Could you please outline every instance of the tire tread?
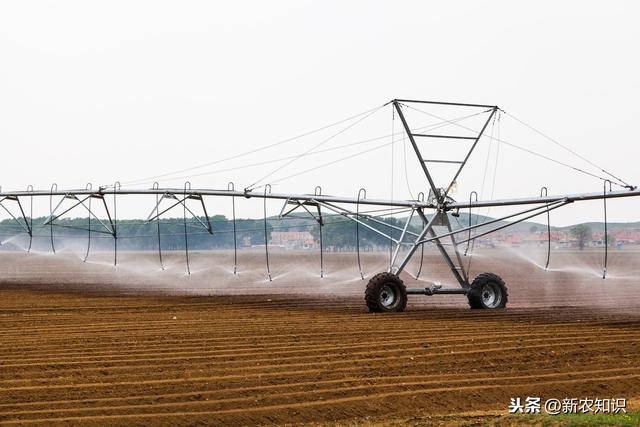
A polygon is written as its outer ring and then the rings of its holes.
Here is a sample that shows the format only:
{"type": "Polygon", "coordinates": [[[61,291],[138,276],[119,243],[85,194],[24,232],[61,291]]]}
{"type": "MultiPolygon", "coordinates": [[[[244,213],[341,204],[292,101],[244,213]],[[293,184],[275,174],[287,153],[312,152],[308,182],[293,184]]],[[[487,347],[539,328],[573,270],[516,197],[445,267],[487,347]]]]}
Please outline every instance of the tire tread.
{"type": "Polygon", "coordinates": [[[365,302],[370,312],[400,312],[405,310],[407,302],[406,286],[399,276],[389,272],[383,272],[377,274],[370,279],[365,289],[365,302]],[[378,294],[379,296],[380,288],[387,283],[393,283],[398,289],[400,294],[399,296],[400,300],[398,304],[390,310],[383,307],[380,304],[378,294]]]}
{"type": "Polygon", "coordinates": [[[469,293],[467,294],[469,306],[473,309],[487,309],[482,302],[482,297],[479,290],[481,289],[484,284],[492,282],[497,284],[501,289],[503,293],[503,297],[499,306],[494,309],[500,309],[505,308],[508,301],[508,290],[504,281],[501,277],[493,273],[483,272],[476,276],[470,286],[469,293]]]}

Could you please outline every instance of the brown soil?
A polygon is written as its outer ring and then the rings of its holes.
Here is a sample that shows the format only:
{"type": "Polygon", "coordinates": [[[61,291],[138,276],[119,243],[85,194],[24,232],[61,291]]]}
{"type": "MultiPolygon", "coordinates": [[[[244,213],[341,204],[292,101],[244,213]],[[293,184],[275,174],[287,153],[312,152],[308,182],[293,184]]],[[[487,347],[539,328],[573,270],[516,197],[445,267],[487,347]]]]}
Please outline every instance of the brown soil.
{"type": "MultiPolygon", "coordinates": [[[[176,288],[191,294],[195,289],[209,296],[169,295],[147,291],[169,290],[172,281],[154,274],[114,273],[112,267],[89,268],[80,262],[51,257],[1,254],[0,275],[0,423],[155,425],[339,424],[426,424],[474,423],[505,414],[510,397],[626,397],[635,403],[640,395],[640,287],[636,275],[638,253],[615,253],[614,266],[620,278],[605,281],[577,272],[544,272],[517,257],[488,257],[477,266],[502,275],[510,287],[509,309],[491,312],[468,309],[464,297],[411,297],[407,312],[391,315],[366,313],[362,298],[364,284],[353,270],[333,288],[324,279],[303,279],[229,287],[226,282],[218,288],[204,272],[199,280],[174,274],[176,288]]],[[[440,266],[428,260],[424,264],[431,276],[445,275],[440,266]]],[[[600,253],[581,254],[583,265],[597,265],[600,253]]],[[[352,256],[332,254],[337,272],[341,262],[353,264],[352,256]]],[[[312,263],[298,253],[295,264],[312,263]]],[[[365,259],[370,268],[378,260],[371,256],[365,259]]],[[[274,260],[286,260],[287,254],[279,253],[274,260]]],[[[406,277],[408,286],[420,286],[406,277]]]]}

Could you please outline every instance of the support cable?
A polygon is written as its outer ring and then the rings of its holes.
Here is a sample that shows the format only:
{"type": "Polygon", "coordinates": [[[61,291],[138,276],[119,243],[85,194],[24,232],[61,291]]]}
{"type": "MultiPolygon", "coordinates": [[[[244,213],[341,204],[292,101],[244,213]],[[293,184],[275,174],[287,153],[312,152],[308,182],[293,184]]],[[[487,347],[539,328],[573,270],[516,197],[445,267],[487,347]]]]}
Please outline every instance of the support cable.
{"type": "Polygon", "coordinates": [[[501,110],[505,114],[536,133],[558,146],[582,160],[588,163],[588,164],[614,179],[624,184],[628,189],[633,189],[634,187],[615,175],[614,175],[592,161],[582,155],[578,153],[574,150],[562,144],[545,133],[511,114],[501,110]]]}
{"type": "MultiPolygon", "coordinates": [[[[170,176],[167,180],[172,181],[216,174],[226,172],[251,168],[279,162],[296,158],[300,155],[292,155],[273,159],[260,161],[238,166],[221,169],[213,170],[186,175],[174,176],[170,176]]],[[[320,150],[316,150],[303,155],[310,156],[329,152],[386,139],[392,135],[384,135],[377,137],[371,138],[337,146],[320,150]]],[[[449,122],[442,122],[434,123],[416,128],[415,130],[434,130],[449,125],[449,122]]],[[[476,113],[457,118],[450,121],[462,121],[482,113],[476,113]]],[[[130,184],[137,185],[145,182],[136,182],[128,183],[130,184]]],[[[364,150],[362,154],[369,152],[369,150],[364,150]]],[[[404,131],[397,134],[405,135],[404,131]]],[[[360,155],[356,153],[353,157],[360,155]]],[[[384,146],[391,144],[387,143],[384,146]]]]}
{"type": "Polygon", "coordinates": [[[319,143],[313,146],[307,150],[285,163],[256,181],[252,184],[247,187],[246,190],[250,190],[254,188],[258,184],[291,164],[300,158],[306,155],[320,147],[350,129],[359,124],[380,110],[385,106],[381,106],[371,111],[370,112],[329,137],[323,140],[319,143]]]}
{"type": "MultiPolygon", "coordinates": [[[[595,174],[550,157],[507,141],[501,139],[493,138],[495,140],[513,148],[517,149],[532,155],[546,160],[581,173],[603,181],[608,179],[595,174]]],[[[438,116],[408,105],[401,104],[409,108],[435,118],[446,120],[438,116]]],[[[629,188],[628,185],[616,181],[612,181],[612,184],[623,188],[629,188]]],[[[455,122],[450,123],[462,128],[474,132],[475,130],[455,122]]]]}
{"type": "MultiPolygon", "coordinates": [[[[308,224],[296,224],[298,225],[272,226],[272,230],[283,230],[298,229],[302,228],[306,229],[310,228],[308,224]]],[[[130,239],[153,238],[157,237],[157,234],[138,234],[136,235],[119,235],[118,239],[130,239]]],[[[92,230],[92,239],[101,238],[113,238],[112,232],[107,232],[92,230]],[[104,234],[104,236],[95,235],[95,233],[104,234]]],[[[263,232],[263,225],[258,228],[237,229],[237,233],[242,233],[263,232]]],[[[57,224],[55,226],[60,228],[87,231],[86,227],[76,227],[57,224]]],[[[162,233],[162,237],[169,237],[184,236],[184,231],[172,233],[162,233]]],[[[353,218],[341,220],[332,220],[328,224],[336,224],[352,222],[353,218]]],[[[203,231],[199,232],[188,232],[188,236],[201,235],[210,235],[209,231],[203,231]]],[[[55,237],[76,238],[84,238],[83,236],[59,234],[55,237]]],[[[0,234],[13,235],[22,231],[22,229],[19,229],[14,232],[8,233],[0,233],[0,234]]],[[[234,233],[230,230],[228,231],[219,231],[215,234],[234,233]]],[[[187,220],[188,228],[201,229],[201,226],[190,226],[187,220]]],[[[390,227],[393,227],[385,223],[380,224],[390,227]]],[[[304,218],[294,217],[300,221],[304,218]]],[[[376,218],[374,217],[368,217],[366,219],[376,218]]],[[[317,223],[317,220],[313,219],[314,223],[317,223]]],[[[409,209],[404,212],[409,212],[409,209]]],[[[127,223],[127,226],[131,225],[127,223]]]]}
{"type": "MultiPolygon", "coordinates": [[[[359,214],[361,218],[369,219],[373,221],[377,218],[383,218],[388,216],[387,214],[371,215],[366,215],[367,212],[376,212],[374,211],[366,211],[359,214]]],[[[297,224],[295,225],[271,226],[274,229],[308,228],[310,224],[297,224]]],[[[87,231],[87,227],[74,226],[59,224],[54,224],[56,227],[76,230],[87,231]]],[[[119,239],[131,238],[156,237],[156,234],[141,234],[128,236],[118,235],[119,239]]],[[[200,222],[187,220],[187,228],[202,229],[200,222]]],[[[96,233],[108,235],[111,239],[113,236],[113,231],[99,231],[91,229],[93,238],[98,238],[94,234],[96,233]]],[[[145,221],[140,223],[131,223],[127,222],[126,226],[130,228],[133,227],[146,227],[149,223],[145,221]]],[[[262,231],[263,227],[257,228],[237,229],[238,233],[262,231]]],[[[346,223],[354,220],[353,218],[336,220],[331,218],[330,224],[346,223]]],[[[377,220],[376,222],[380,225],[398,230],[399,228],[383,221],[377,220]]],[[[161,222],[161,224],[171,225],[182,224],[181,220],[161,222]]],[[[182,236],[183,232],[178,233],[163,233],[162,236],[182,236]]],[[[196,233],[192,232],[188,233],[190,235],[199,235],[212,234],[208,231],[196,233]]],[[[409,208],[397,211],[396,213],[407,213],[412,210],[409,208]]],[[[218,231],[216,234],[233,233],[233,229],[228,231],[218,231]]],[[[305,220],[308,218],[293,216],[296,220],[305,220]]],[[[0,228],[5,227],[13,227],[10,225],[6,225],[0,224],[0,228]]],[[[318,219],[307,219],[316,223],[318,219]]],[[[79,236],[65,236],[73,239],[79,236]]],[[[20,232],[24,230],[22,227],[15,232],[20,232]]],[[[345,216],[343,213],[334,217],[345,216]]],[[[407,234],[412,234],[408,230],[407,234]]]]}
{"type": "MultiPolygon", "coordinates": [[[[225,172],[246,169],[253,167],[261,166],[269,164],[281,162],[287,160],[294,159],[300,155],[290,155],[274,159],[265,160],[227,168],[211,170],[188,175],[172,176],[167,178],[170,182],[181,179],[185,179],[203,176],[207,176],[225,172]]],[[[349,143],[341,145],[314,151],[307,153],[303,157],[316,155],[365,144],[387,139],[391,135],[385,135],[349,143]]],[[[422,130],[426,128],[433,130],[448,124],[437,123],[416,128],[418,130],[422,130]]],[[[397,134],[405,134],[400,132],[397,134]]],[[[464,118],[470,117],[469,115],[464,118]]]]}
{"type": "Polygon", "coordinates": [[[276,180],[272,181],[273,185],[289,179],[323,168],[334,165],[336,164],[353,158],[379,150],[390,145],[392,143],[388,142],[372,148],[341,158],[322,164],[312,168],[306,169],[301,171],[284,177],[276,180]]]}
{"type": "MultiPolygon", "coordinates": [[[[549,203],[545,205],[529,210],[521,212],[499,219],[500,220],[511,217],[524,214],[533,211],[534,213],[523,218],[521,218],[511,223],[506,224],[476,235],[471,238],[473,239],[477,239],[491,233],[493,233],[527,220],[543,213],[547,210],[553,210],[573,202],[567,199],[564,199],[549,203]],[[536,210],[541,210],[537,212],[535,212],[536,210]]],[[[496,222],[497,220],[492,220],[481,224],[481,226],[496,222]]],[[[467,243],[465,239],[457,244],[467,243]]],[[[449,233],[441,236],[436,236],[439,238],[449,235],[449,233]]],[[[461,230],[454,232],[454,234],[460,232],[465,230],[461,230]]],[[[434,239],[429,239],[424,241],[427,242],[434,239]]]]}
{"type": "MultiPolygon", "coordinates": [[[[486,180],[488,173],[494,138],[494,134],[496,130],[496,120],[498,120],[498,126],[499,124],[499,113],[494,116],[491,125],[491,130],[489,136],[489,141],[487,153],[485,161],[483,177],[480,192],[480,197],[484,199],[486,180]]],[[[467,268],[468,275],[471,274],[471,267],[472,259],[475,247],[476,239],[471,239],[472,230],[469,229],[467,244],[465,248],[464,256],[468,257],[467,268]]],[[[497,143],[495,164],[492,178],[491,197],[492,199],[494,194],[499,152],[500,146],[498,141],[497,143]]],[[[474,197],[476,202],[478,201],[478,194],[476,191],[472,191],[469,196],[469,201],[470,205],[474,197]]],[[[469,227],[471,227],[472,217],[471,205],[469,208],[469,227]]],[[[476,216],[475,226],[480,222],[479,214],[478,213],[476,216]]],[[[484,217],[487,218],[491,209],[489,207],[485,213],[484,217]]],[[[476,233],[478,229],[474,228],[472,232],[476,233]]]]}
{"type": "Polygon", "coordinates": [[[253,154],[294,141],[299,139],[358,118],[371,112],[375,112],[382,107],[376,107],[338,121],[292,137],[255,149],[214,161],[195,166],[169,172],[159,175],[151,176],[126,182],[125,185],[129,185],[146,182],[148,181],[198,169],[216,164],[222,163],[248,155],[253,154]]]}
{"type": "MultiPolygon", "coordinates": [[[[512,218],[529,213],[539,211],[532,216],[540,215],[546,209],[549,207],[554,207],[557,205],[563,205],[574,202],[566,198],[549,202],[541,206],[536,206],[523,211],[514,213],[498,218],[494,218],[472,226],[472,228],[479,228],[500,222],[512,218]]],[[[421,242],[427,243],[437,239],[466,232],[468,231],[468,227],[457,229],[447,233],[438,235],[434,238],[421,240],[421,242]]],[[[497,228],[483,233],[479,236],[473,236],[472,239],[476,239],[492,232],[500,230],[514,225],[523,221],[521,218],[497,228]]],[[[462,244],[467,242],[467,239],[465,239],[457,243],[462,244]]],[[[530,217],[525,218],[529,219],[530,217]]]]}

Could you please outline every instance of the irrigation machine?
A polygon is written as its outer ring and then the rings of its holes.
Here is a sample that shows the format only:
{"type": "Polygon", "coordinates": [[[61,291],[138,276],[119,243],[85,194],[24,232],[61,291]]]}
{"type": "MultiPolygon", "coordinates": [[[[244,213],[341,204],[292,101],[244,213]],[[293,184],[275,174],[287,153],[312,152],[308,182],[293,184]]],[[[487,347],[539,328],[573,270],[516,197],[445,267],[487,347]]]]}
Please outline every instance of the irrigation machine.
{"type": "MultiPolygon", "coordinates": [[[[307,214],[320,225],[320,275],[323,276],[322,228],[325,224],[323,212],[355,222],[358,264],[361,278],[365,280],[360,261],[360,228],[365,228],[389,241],[393,248],[388,269],[372,276],[365,286],[365,302],[370,312],[399,312],[405,309],[408,295],[434,295],[457,294],[466,296],[472,309],[501,309],[507,305],[508,293],[504,282],[496,273],[484,272],[471,279],[469,269],[463,259],[466,254],[463,247],[474,240],[513,225],[576,202],[595,200],[603,200],[606,226],[606,203],[607,199],[640,196],[640,190],[602,169],[604,177],[571,167],[601,180],[604,187],[601,192],[557,195],[548,195],[544,186],[540,196],[509,199],[479,200],[475,191],[465,202],[452,199],[452,190],[491,121],[502,111],[497,106],[476,104],[395,99],[384,105],[391,105],[416,156],[427,184],[428,196],[421,195],[414,200],[370,199],[362,188],[356,198],[324,195],[318,186],[313,194],[273,193],[269,184],[236,190],[231,182],[226,189],[191,188],[188,182],[181,188],[164,188],[155,183],[150,189],[126,188],[118,183],[93,189],[90,185],[82,189],[63,190],[54,185],[48,190],[34,190],[30,185],[26,191],[0,191],[0,205],[29,238],[29,252],[34,233],[33,214],[33,200],[37,197],[49,199],[49,215],[40,226],[49,228],[51,251],[56,252],[54,227],[69,227],[56,222],[64,215],[77,208],[88,215],[89,226],[84,227],[88,240],[86,258],[89,254],[92,233],[101,233],[114,238],[114,266],[118,259],[118,239],[117,200],[122,196],[155,195],[155,202],[146,223],[157,222],[158,255],[162,266],[162,248],[159,222],[162,215],[176,208],[182,210],[185,222],[184,236],[186,265],[189,272],[189,245],[186,219],[188,215],[209,233],[215,233],[206,209],[205,198],[226,197],[231,199],[233,209],[234,275],[237,269],[237,251],[235,198],[264,199],[264,246],[267,274],[271,281],[266,208],[266,200],[280,200],[283,205],[278,217],[282,219],[294,212],[307,214]],[[473,110],[484,118],[480,128],[470,134],[470,128],[460,125],[465,134],[425,132],[409,125],[405,109],[424,106],[463,107],[473,110]],[[442,287],[438,282],[422,288],[407,288],[400,276],[416,253],[427,244],[435,246],[459,287],[442,287]],[[453,228],[450,218],[458,216],[461,210],[507,206],[518,207],[518,211],[502,217],[473,223],[469,214],[469,225],[453,228]],[[422,140],[467,144],[462,158],[426,158],[421,147],[422,140]],[[444,188],[435,185],[432,168],[436,163],[454,166],[455,172],[444,188]],[[403,226],[389,224],[374,214],[382,208],[407,211],[403,226]],[[98,218],[96,204],[104,213],[103,218],[98,218]],[[411,227],[417,220],[421,225],[419,230],[411,227]],[[620,190],[613,190],[614,185],[620,186],[620,190]]],[[[606,275],[607,246],[606,241],[603,279],[606,275]]],[[[444,119],[446,123],[456,126],[454,121],[444,119]]]]}

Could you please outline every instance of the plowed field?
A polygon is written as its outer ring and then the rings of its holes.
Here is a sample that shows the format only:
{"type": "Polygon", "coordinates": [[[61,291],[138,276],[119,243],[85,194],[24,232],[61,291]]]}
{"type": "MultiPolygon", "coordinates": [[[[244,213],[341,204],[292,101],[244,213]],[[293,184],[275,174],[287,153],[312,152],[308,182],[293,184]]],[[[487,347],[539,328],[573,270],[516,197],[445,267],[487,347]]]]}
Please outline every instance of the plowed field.
{"type": "MultiPolygon", "coordinates": [[[[209,282],[209,296],[171,295],[148,291],[153,278],[110,272],[109,266],[90,275],[85,264],[37,256],[26,261],[16,255],[2,254],[0,287],[0,424],[50,424],[185,425],[322,424],[420,424],[479,423],[506,413],[510,396],[627,398],[633,407],[640,396],[640,283],[634,278],[639,254],[617,254],[614,263],[625,278],[603,280],[576,272],[543,272],[522,260],[494,259],[484,266],[502,275],[510,286],[510,308],[499,311],[469,310],[464,297],[411,297],[407,312],[390,315],[367,313],[362,300],[363,280],[345,280],[340,290],[302,278],[297,288],[293,277],[284,285],[244,285],[245,295],[222,292],[209,282]],[[127,280],[139,287],[123,292],[127,280]]],[[[600,255],[590,253],[588,263],[596,263],[600,255]]],[[[427,259],[426,268],[438,268],[427,259]]]]}

